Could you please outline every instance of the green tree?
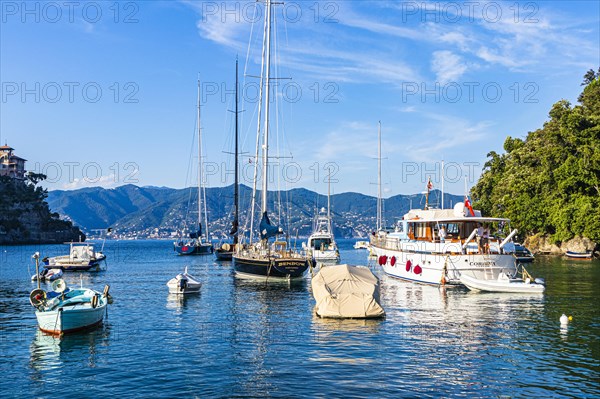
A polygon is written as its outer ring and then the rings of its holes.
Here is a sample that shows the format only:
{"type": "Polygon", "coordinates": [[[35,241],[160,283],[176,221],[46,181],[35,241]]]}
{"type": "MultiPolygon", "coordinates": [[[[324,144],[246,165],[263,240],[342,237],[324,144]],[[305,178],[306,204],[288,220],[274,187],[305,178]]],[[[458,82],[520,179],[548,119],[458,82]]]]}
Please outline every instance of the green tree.
{"type": "Polygon", "coordinates": [[[568,101],[562,100],[555,103],[549,113],[549,119],[542,128],[529,133],[525,139],[507,137],[504,144],[505,153],[490,152],[481,177],[472,190],[475,205],[488,215],[510,218],[515,226],[524,234],[541,233],[551,235],[555,241],[563,241],[578,235],[587,237],[595,241],[600,240],[600,74],[591,69],[584,77],[584,88],[579,98],[580,105],[572,106],[568,101]]]}

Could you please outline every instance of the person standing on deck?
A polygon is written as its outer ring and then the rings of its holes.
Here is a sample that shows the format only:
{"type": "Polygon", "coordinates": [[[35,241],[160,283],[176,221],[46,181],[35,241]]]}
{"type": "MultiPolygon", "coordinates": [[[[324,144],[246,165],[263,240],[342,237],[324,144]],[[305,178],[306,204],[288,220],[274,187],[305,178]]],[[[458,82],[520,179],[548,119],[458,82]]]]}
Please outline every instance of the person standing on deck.
{"type": "Polygon", "coordinates": [[[483,253],[483,237],[484,231],[483,227],[481,223],[478,223],[477,226],[477,237],[478,249],[479,253],[483,253]]]}

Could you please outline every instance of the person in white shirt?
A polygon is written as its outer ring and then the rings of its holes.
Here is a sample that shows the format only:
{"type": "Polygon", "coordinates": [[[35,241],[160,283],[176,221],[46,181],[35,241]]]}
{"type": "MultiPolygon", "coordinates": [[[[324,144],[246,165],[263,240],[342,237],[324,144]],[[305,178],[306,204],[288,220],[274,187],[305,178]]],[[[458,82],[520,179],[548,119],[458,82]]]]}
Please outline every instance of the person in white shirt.
{"type": "Polygon", "coordinates": [[[447,235],[444,225],[440,226],[438,234],[441,242],[445,242],[445,239],[447,235]]]}

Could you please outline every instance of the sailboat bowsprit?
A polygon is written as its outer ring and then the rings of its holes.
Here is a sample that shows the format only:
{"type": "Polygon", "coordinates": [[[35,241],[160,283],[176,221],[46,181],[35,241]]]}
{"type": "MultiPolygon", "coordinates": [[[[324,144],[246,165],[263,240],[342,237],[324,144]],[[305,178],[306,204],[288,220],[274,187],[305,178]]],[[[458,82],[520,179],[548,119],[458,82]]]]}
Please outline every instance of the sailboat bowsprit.
{"type": "MultiPolygon", "coordinates": [[[[252,237],[249,244],[236,246],[236,251],[233,255],[233,265],[237,276],[264,279],[291,279],[303,277],[310,265],[307,257],[289,248],[286,242],[280,241],[269,242],[269,239],[283,233],[281,228],[272,224],[268,217],[267,200],[268,165],[269,131],[270,81],[271,55],[271,10],[272,4],[271,0],[266,0],[263,58],[261,73],[261,88],[264,81],[264,100],[261,91],[258,114],[261,115],[261,107],[264,107],[264,122],[261,127],[261,117],[257,118],[258,125],[257,138],[262,133],[262,145],[260,145],[262,158],[261,179],[262,184],[261,191],[261,219],[259,227],[260,231],[260,241],[252,244],[252,237]]],[[[255,169],[252,210],[256,193],[257,174],[255,169]]]]}

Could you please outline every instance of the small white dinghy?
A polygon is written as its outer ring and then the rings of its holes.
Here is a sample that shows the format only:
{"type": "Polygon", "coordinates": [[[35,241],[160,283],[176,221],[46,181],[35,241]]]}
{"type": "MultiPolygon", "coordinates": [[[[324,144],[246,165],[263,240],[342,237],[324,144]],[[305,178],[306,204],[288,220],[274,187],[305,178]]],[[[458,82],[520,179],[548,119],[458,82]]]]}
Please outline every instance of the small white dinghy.
{"type": "Polygon", "coordinates": [[[379,303],[379,280],[367,267],[344,265],[326,266],[322,267],[312,278],[311,284],[314,297],[316,301],[315,312],[319,317],[328,318],[377,318],[385,316],[385,312],[379,303]]]}
{"type": "Polygon", "coordinates": [[[37,274],[32,275],[31,280],[36,282],[39,278],[40,281],[53,281],[58,279],[62,277],[63,273],[62,269],[58,269],[56,268],[54,269],[44,269],[37,274]]]}
{"type": "Polygon", "coordinates": [[[187,265],[184,272],[179,274],[167,282],[170,294],[191,294],[200,292],[201,286],[201,282],[194,277],[188,274],[187,265]]]}
{"type": "Polygon", "coordinates": [[[460,276],[460,282],[473,291],[497,292],[514,293],[543,293],[545,289],[545,285],[542,279],[533,279],[525,272],[525,278],[512,278],[502,271],[496,279],[478,279],[463,273],[460,276]]]}

